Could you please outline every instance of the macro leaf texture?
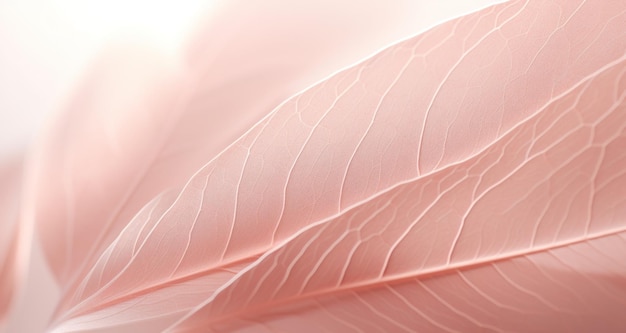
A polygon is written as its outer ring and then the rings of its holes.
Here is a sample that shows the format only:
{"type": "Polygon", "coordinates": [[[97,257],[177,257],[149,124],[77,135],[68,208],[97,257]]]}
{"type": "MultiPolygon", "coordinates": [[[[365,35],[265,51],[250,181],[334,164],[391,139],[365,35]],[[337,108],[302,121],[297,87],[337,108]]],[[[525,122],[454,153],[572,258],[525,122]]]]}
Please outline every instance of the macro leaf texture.
{"type": "MultiPolygon", "coordinates": [[[[261,1],[242,13],[243,4],[235,1],[220,5],[215,19],[192,38],[186,60],[181,62],[164,57],[154,57],[157,52],[146,45],[117,45],[102,54],[60,114],[50,120],[37,142],[29,164],[23,208],[25,225],[34,224],[47,261],[64,298],[57,307],[56,316],[63,316],[72,304],[71,297],[108,247],[143,206],[152,199],[165,207],[169,196],[163,192],[177,193],[189,177],[282,101],[315,82],[395,41],[435,23],[447,12],[439,12],[436,6],[422,10],[419,21],[414,1],[399,0],[390,3],[372,2],[355,9],[352,1],[304,1],[287,6],[281,1],[261,1]],[[261,45],[250,38],[250,31],[273,38],[261,45]],[[334,16],[329,18],[309,12],[323,13],[330,5],[334,8],[334,16]],[[378,19],[374,25],[370,19],[374,14],[378,19]]],[[[132,333],[152,319],[151,314],[138,319],[139,307],[161,308],[158,302],[167,292],[145,294],[151,287],[127,295],[115,294],[115,299],[96,307],[109,314],[116,313],[118,322],[105,316],[103,326],[115,326],[118,332],[122,321],[132,333]],[[137,302],[127,312],[119,309],[128,298],[137,302]],[[132,295],[142,294],[141,302],[132,295]]],[[[158,316],[175,315],[198,304],[232,276],[226,273],[213,275],[206,291],[196,290],[188,301],[176,300],[176,306],[158,316]]],[[[142,212],[148,215],[154,213],[146,206],[142,212]]],[[[156,321],[147,330],[158,330],[156,321]]],[[[247,262],[257,258],[251,256],[241,262],[247,262]]]]}
{"type": "MultiPolygon", "coordinates": [[[[519,331],[528,332],[583,331],[625,331],[626,289],[626,101],[626,4],[622,1],[527,0],[507,2],[443,23],[415,37],[399,42],[289,98],[290,88],[272,98],[287,99],[224,149],[212,147],[210,152],[192,149],[190,155],[205,157],[204,164],[180,162],[190,168],[163,170],[190,177],[185,185],[159,186],[148,192],[155,198],[139,210],[140,199],[131,202],[139,213],[116,225],[117,233],[98,228],[82,241],[89,245],[98,237],[111,237],[88,252],[93,258],[50,259],[53,268],[76,262],[54,319],[54,331],[104,331],[123,324],[127,331],[166,329],[173,332],[283,332],[519,331]]],[[[167,122],[156,122],[137,145],[144,152],[167,122]]],[[[204,81],[184,79],[165,91],[186,91],[204,81]]],[[[149,160],[135,153],[131,144],[122,168],[149,160]]],[[[181,107],[158,100],[146,107],[181,107]]],[[[62,214],[80,210],[71,199],[62,214]]],[[[136,124],[150,126],[146,115],[141,112],[136,124]]],[[[129,136],[135,133],[134,123],[123,122],[129,136]]],[[[112,201],[100,210],[127,204],[123,201],[112,201]]],[[[122,190],[105,194],[118,199],[122,190]]],[[[73,248],[70,256],[86,253],[73,248]]],[[[69,274],[58,273],[62,282],[69,274]]]]}
{"type": "Polygon", "coordinates": [[[308,11],[320,12],[329,6],[330,1],[305,1],[288,6],[279,0],[260,2],[241,14],[242,3],[235,1],[221,5],[213,15],[219,17],[193,36],[183,62],[156,56],[157,52],[146,45],[116,45],[102,54],[59,116],[51,120],[38,141],[32,169],[27,176],[33,185],[27,188],[26,210],[31,211],[49,264],[61,288],[70,290],[137,212],[149,201],[164,191],[179,190],[190,176],[241,135],[283,100],[335,71],[430,23],[437,18],[416,23],[410,10],[412,1],[398,0],[386,5],[376,1],[354,10],[351,0],[333,1],[335,17],[324,22],[323,29],[310,29],[319,25],[325,17],[309,15],[308,11]],[[281,47],[270,47],[251,42],[250,31],[274,38],[264,42],[281,47]],[[304,7],[300,12],[292,9],[285,16],[277,7],[304,7]],[[379,20],[373,25],[368,18],[378,14],[379,20]],[[299,19],[307,19],[309,24],[303,26],[299,19]],[[272,21],[273,25],[261,25],[265,21],[272,21]]]}
{"type": "Polygon", "coordinates": [[[622,277],[626,270],[622,257],[626,250],[625,197],[626,143],[626,75],[624,59],[551,102],[538,114],[521,123],[474,157],[395,187],[331,219],[319,222],[283,246],[265,255],[233,279],[180,326],[180,332],[212,327],[217,331],[231,331],[242,327],[257,331],[288,330],[296,325],[315,331],[430,331],[618,331],[626,328],[621,312],[625,306],[626,290],[614,277],[622,277]],[[617,94],[616,83],[622,92],[617,94]]]}
{"type": "Polygon", "coordinates": [[[256,1],[220,1],[175,56],[163,53],[146,43],[117,43],[104,49],[58,114],[48,120],[30,151],[0,164],[0,332],[17,330],[8,318],[25,310],[45,314],[29,327],[45,325],[48,332],[626,332],[626,3],[622,0],[551,0],[473,1],[488,6],[467,14],[460,3],[455,10],[442,10],[449,3],[404,0],[356,2],[352,0],[256,1]],[[47,280],[31,275],[47,271],[52,288],[41,308],[31,307],[47,280]]]}

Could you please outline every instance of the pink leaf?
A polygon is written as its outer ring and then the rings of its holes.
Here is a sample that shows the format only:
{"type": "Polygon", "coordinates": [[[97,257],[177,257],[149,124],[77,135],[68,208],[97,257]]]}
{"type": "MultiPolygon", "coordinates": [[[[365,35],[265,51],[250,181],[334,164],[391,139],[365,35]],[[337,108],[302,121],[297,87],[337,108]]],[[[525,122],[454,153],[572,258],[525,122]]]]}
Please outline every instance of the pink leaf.
{"type": "MultiPolygon", "coordinates": [[[[326,325],[329,330],[364,329],[361,324],[391,332],[419,325],[443,330],[510,329],[517,319],[512,308],[529,315],[542,308],[535,329],[550,328],[568,329],[562,318],[580,318],[582,304],[567,303],[565,289],[547,295],[552,279],[565,279],[606,309],[619,303],[609,296],[624,293],[622,268],[601,264],[600,256],[623,247],[618,238],[624,227],[624,121],[624,62],[626,51],[626,5],[619,1],[533,1],[505,3],[444,24],[428,32],[391,47],[364,62],[339,73],[282,104],[217,157],[198,171],[177,196],[155,201],[129,223],[77,286],[67,292],[58,321],[60,331],[66,329],[63,323],[78,322],[103,309],[212,276],[216,279],[197,294],[207,300],[174,329],[191,330],[271,329],[292,331],[297,320],[311,321],[297,330],[318,331],[316,325],[326,325]],[[589,265],[566,257],[586,246],[606,247],[594,253],[589,265]],[[618,276],[618,283],[597,279],[592,287],[573,283],[591,272],[618,276]],[[483,295],[486,311],[462,300],[463,292],[483,295]],[[523,264],[530,272],[523,281],[513,280],[508,270],[523,264]],[[483,291],[480,277],[503,286],[497,291],[483,291]],[[456,289],[442,288],[455,279],[466,282],[456,289]],[[222,270],[246,262],[229,277],[222,270]],[[570,317],[556,312],[554,304],[563,305],[570,317]],[[414,297],[428,298],[433,300],[416,305],[414,297]],[[418,295],[404,295],[414,286],[418,295]],[[541,262],[555,256],[555,262],[541,262]]],[[[610,313],[589,312],[592,319],[610,318],[605,327],[624,324],[610,313]]]]}
{"type": "Polygon", "coordinates": [[[256,332],[293,330],[342,332],[347,331],[522,331],[526,332],[591,331],[618,332],[626,329],[626,319],[620,314],[626,305],[626,264],[622,258],[626,248],[626,59],[615,62],[577,84],[575,89],[554,98],[534,116],[521,122],[502,137],[473,157],[393,188],[329,220],[319,222],[283,246],[264,255],[231,280],[177,328],[181,331],[220,331],[252,330],[256,332]]]}
{"type": "MultiPolygon", "coordinates": [[[[241,15],[242,3],[222,4],[214,15],[216,24],[204,28],[191,46],[185,61],[160,57],[152,49],[142,46],[119,46],[103,55],[62,114],[52,122],[40,140],[34,170],[28,177],[36,180],[27,209],[36,213],[35,219],[50,266],[62,287],[68,289],[95,261],[141,207],[164,190],[181,187],[190,176],[284,99],[342,67],[423,26],[418,24],[409,10],[415,2],[402,0],[390,4],[379,2],[352,8],[352,1],[333,1],[336,17],[326,22],[324,17],[304,10],[280,11],[274,10],[284,5],[282,1],[266,1],[256,4],[257,9],[241,15]],[[246,32],[251,31],[274,38],[264,40],[267,45],[261,45],[246,32]],[[301,23],[302,19],[325,27],[319,31],[301,23]],[[377,14],[380,19],[374,25],[369,18],[377,14]]],[[[330,2],[309,1],[292,5],[292,9],[304,6],[314,12],[322,12],[330,2]]]]}

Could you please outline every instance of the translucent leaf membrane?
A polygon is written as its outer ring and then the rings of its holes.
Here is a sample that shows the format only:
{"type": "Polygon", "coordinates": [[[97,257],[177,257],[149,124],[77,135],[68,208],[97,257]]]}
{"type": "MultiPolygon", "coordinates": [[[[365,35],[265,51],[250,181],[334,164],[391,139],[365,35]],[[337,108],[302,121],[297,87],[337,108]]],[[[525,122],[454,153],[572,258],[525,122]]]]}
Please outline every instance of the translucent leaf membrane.
{"type": "MultiPolygon", "coordinates": [[[[151,203],[127,225],[72,287],[67,289],[55,323],[57,330],[111,307],[166,291],[176,285],[214,278],[201,292],[205,301],[172,329],[205,331],[238,329],[245,320],[273,325],[263,311],[284,304],[307,319],[308,312],[294,310],[313,295],[339,297],[349,291],[358,298],[380,287],[447,274],[451,269],[468,270],[538,253],[621,233],[623,193],[619,192],[623,159],[623,62],[626,51],[626,5],[618,1],[510,1],[457,19],[388,48],[373,57],[339,73],[284,102],[194,174],[179,193],[151,203]]],[[[341,319],[356,327],[354,314],[365,315],[351,302],[341,319]]],[[[536,293],[515,280],[511,285],[536,293]]],[[[406,321],[391,320],[391,325],[411,325],[406,321]]],[[[384,315],[374,318],[385,329],[384,315]]]]}
{"type": "Polygon", "coordinates": [[[116,45],[103,54],[60,114],[49,123],[39,142],[33,170],[27,177],[35,180],[26,209],[35,212],[34,218],[49,263],[62,289],[71,289],[137,212],[153,198],[168,189],[182,187],[187,179],[282,101],[313,83],[401,38],[419,31],[451,15],[458,15],[469,8],[492,1],[482,0],[460,6],[453,11],[442,9],[444,5],[423,5],[415,1],[369,2],[355,8],[352,1],[311,1],[285,6],[283,1],[263,1],[252,5],[241,1],[219,3],[207,17],[208,24],[199,26],[192,43],[183,52],[185,59],[167,58],[143,43],[116,45]]]}
{"type": "Polygon", "coordinates": [[[474,157],[398,186],[331,219],[318,223],[283,246],[265,255],[234,278],[183,323],[176,327],[176,331],[282,331],[286,330],[323,331],[471,331],[576,332],[599,331],[616,332],[626,330],[626,319],[619,314],[626,305],[626,264],[622,259],[626,246],[626,69],[626,57],[579,83],[575,89],[554,99],[534,116],[522,122],[474,157]]]}

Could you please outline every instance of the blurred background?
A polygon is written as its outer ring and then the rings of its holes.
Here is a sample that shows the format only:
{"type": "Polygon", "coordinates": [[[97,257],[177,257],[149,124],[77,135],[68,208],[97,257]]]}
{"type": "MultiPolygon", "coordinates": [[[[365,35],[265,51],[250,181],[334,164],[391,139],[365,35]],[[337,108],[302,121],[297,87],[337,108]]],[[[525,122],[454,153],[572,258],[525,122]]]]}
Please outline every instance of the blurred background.
{"type": "Polygon", "coordinates": [[[148,1],[144,0],[117,0],[97,1],[63,0],[50,1],[42,0],[0,0],[0,156],[5,155],[24,148],[39,127],[46,114],[59,107],[95,56],[105,45],[113,41],[126,40],[141,40],[172,56],[176,56],[194,23],[198,21],[199,15],[208,13],[213,2],[209,0],[148,1]]]}

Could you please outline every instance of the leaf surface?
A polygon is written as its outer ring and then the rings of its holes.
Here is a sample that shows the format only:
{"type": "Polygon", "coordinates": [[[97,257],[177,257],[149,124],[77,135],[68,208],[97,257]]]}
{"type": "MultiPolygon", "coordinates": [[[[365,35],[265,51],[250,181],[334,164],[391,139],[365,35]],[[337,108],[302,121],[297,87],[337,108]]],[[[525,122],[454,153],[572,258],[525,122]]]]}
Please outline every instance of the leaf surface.
{"type": "MultiPolygon", "coordinates": [[[[165,190],[180,188],[191,175],[275,106],[294,93],[391,42],[421,30],[455,11],[441,10],[440,5],[423,6],[419,2],[400,0],[392,2],[371,2],[354,9],[351,1],[302,2],[287,6],[281,1],[250,3],[230,2],[219,5],[212,24],[202,28],[188,50],[185,61],[160,57],[150,47],[121,45],[109,50],[101,57],[62,113],[49,124],[37,147],[29,183],[33,184],[25,210],[32,212],[50,266],[64,292],[69,293],[80,287],[80,281],[140,208],[165,190]],[[333,7],[334,16],[328,19],[324,12],[333,7]],[[378,17],[372,25],[371,16],[378,17]]],[[[480,0],[455,9],[457,15],[472,6],[493,1],[480,0]]],[[[60,303],[56,313],[64,312],[68,304],[60,303]]]]}
{"type": "MultiPolygon", "coordinates": [[[[342,283],[367,286],[405,279],[421,281],[425,272],[438,273],[442,267],[470,267],[529,254],[535,249],[561,247],[621,229],[620,194],[603,201],[595,179],[601,175],[620,180],[622,138],[619,117],[623,117],[623,59],[626,52],[625,5],[619,1],[528,1],[508,2],[443,24],[425,33],[391,47],[364,62],[335,75],[282,104],[191,178],[176,199],[155,204],[153,213],[137,215],[98,260],[79,285],[66,295],[59,324],[86,316],[95,311],[181,283],[220,273],[224,267],[254,260],[245,269],[224,283],[199,312],[180,325],[180,329],[213,328],[218,318],[256,318],[255,306],[297,298],[306,290],[327,290],[330,280],[343,272],[342,283]],[[286,285],[276,289],[262,287],[257,279],[275,273],[286,285]],[[341,238],[345,230],[362,230],[369,230],[368,245],[360,246],[359,232],[341,238]],[[313,260],[343,241],[342,254],[327,253],[328,263],[313,260]],[[300,264],[310,277],[292,276],[291,269],[300,264]],[[322,242],[313,236],[330,229],[322,242]],[[342,261],[340,256],[352,251],[355,257],[342,261]],[[328,277],[314,284],[317,272],[328,277]],[[307,254],[308,245],[313,247],[306,261],[298,258],[307,254]],[[586,96],[592,106],[587,107],[580,96],[586,96]],[[385,219],[374,219],[379,208],[385,219]],[[575,208],[582,212],[562,216],[575,208]],[[416,243],[422,251],[416,256],[416,243]]],[[[342,296],[342,289],[330,289],[342,296]]]]}
{"type": "Polygon", "coordinates": [[[597,331],[617,332],[626,329],[626,320],[619,314],[626,304],[626,265],[622,259],[626,246],[626,82],[626,56],[582,82],[572,91],[555,98],[534,116],[522,122],[501,138],[472,158],[398,186],[329,220],[320,222],[281,247],[268,253],[240,273],[177,327],[177,331],[280,331],[304,327],[304,331],[411,331],[522,331],[526,332],[597,331]]]}
{"type": "Polygon", "coordinates": [[[351,1],[333,2],[337,10],[332,20],[324,23],[322,14],[331,2],[302,2],[287,12],[276,11],[282,1],[257,2],[258,11],[246,9],[243,2],[221,3],[216,10],[214,24],[202,27],[181,60],[162,57],[149,47],[122,45],[105,52],[70,100],[66,109],[50,122],[45,134],[40,138],[33,170],[28,176],[35,186],[26,207],[34,216],[49,264],[63,289],[71,289],[140,209],[163,191],[182,187],[188,178],[283,100],[346,65],[412,32],[423,29],[408,9],[414,2],[403,0],[389,3],[375,2],[352,9],[351,1]],[[259,45],[257,36],[251,36],[245,31],[256,31],[269,45],[259,45]],[[301,24],[303,20],[325,27],[319,31],[301,24]],[[272,22],[261,29],[254,28],[258,22],[272,22]],[[369,18],[376,14],[379,18],[374,25],[369,18]],[[312,10],[293,10],[300,5],[312,10]]]}

